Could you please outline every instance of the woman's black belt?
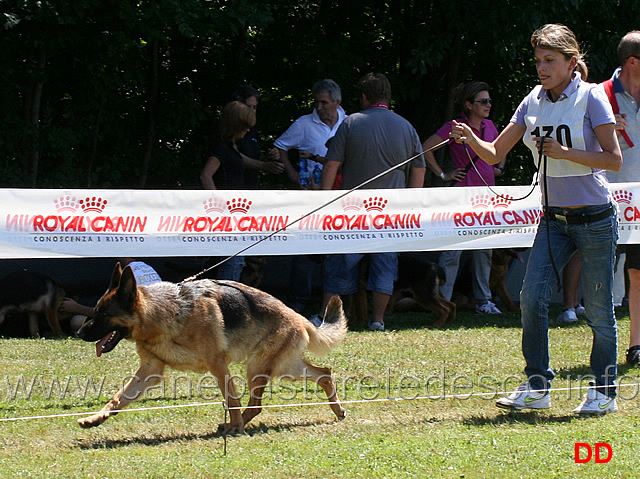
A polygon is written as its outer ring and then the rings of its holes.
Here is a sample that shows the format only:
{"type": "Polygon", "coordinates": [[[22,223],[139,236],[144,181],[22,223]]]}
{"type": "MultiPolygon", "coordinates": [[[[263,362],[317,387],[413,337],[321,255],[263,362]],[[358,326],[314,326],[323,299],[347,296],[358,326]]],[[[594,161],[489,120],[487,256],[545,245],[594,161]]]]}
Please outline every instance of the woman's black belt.
{"type": "Polygon", "coordinates": [[[615,211],[613,204],[609,208],[599,213],[591,215],[562,215],[554,213],[548,210],[545,210],[544,214],[548,216],[550,220],[554,220],[564,224],[571,224],[569,225],[592,223],[604,219],[613,215],[615,211]]]}

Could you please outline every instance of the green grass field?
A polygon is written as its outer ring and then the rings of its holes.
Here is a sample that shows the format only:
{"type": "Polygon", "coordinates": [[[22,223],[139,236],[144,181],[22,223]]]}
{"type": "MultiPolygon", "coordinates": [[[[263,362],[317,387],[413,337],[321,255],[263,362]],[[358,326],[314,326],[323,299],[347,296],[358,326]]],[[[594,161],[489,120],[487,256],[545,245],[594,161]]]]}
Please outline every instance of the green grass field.
{"type": "MultiPolygon", "coordinates": [[[[316,364],[332,367],[348,417],[339,423],[327,405],[297,406],[304,403],[325,401],[312,384],[275,381],[264,404],[279,407],[266,408],[247,428],[245,435],[225,438],[215,432],[225,416],[215,383],[211,377],[168,370],[162,386],[131,406],[146,410],[122,413],[95,429],[83,430],[76,423],[76,415],[0,422],[0,477],[181,478],[231,477],[280,478],[396,478],[637,477],[638,465],[635,430],[638,425],[638,371],[623,364],[629,327],[628,310],[618,307],[619,334],[620,412],[606,417],[578,418],[570,412],[581,401],[580,378],[587,375],[592,334],[583,317],[578,324],[560,327],[554,324],[550,332],[552,366],[557,374],[550,409],[537,412],[506,413],[493,405],[502,390],[513,390],[522,379],[519,318],[515,313],[490,317],[461,312],[453,325],[443,329],[429,329],[430,316],[419,313],[399,313],[387,318],[387,332],[351,331],[341,347],[325,358],[312,358],[316,364]],[[609,443],[614,454],[608,463],[574,463],[574,448],[576,443],[609,443]]],[[[0,339],[0,418],[64,415],[98,410],[138,367],[133,343],[123,341],[113,352],[96,359],[94,345],[75,339],[0,339]]],[[[240,365],[233,372],[242,374],[240,365]]]]}

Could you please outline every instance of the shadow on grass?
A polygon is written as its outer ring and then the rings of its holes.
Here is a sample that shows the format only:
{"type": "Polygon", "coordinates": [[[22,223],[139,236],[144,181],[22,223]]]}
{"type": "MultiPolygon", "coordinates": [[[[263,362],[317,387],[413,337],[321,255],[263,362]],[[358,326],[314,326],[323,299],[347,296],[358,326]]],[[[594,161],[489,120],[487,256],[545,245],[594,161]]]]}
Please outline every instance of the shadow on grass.
{"type": "MultiPolygon", "coordinates": [[[[100,449],[113,449],[135,445],[157,446],[169,443],[198,440],[204,440],[221,439],[225,438],[225,434],[218,431],[214,432],[198,434],[194,433],[185,433],[170,435],[159,433],[152,436],[129,437],[120,439],[106,439],[84,440],[78,441],[78,447],[83,450],[100,449]]],[[[230,438],[246,436],[255,436],[272,433],[286,432],[302,428],[315,427],[327,421],[310,422],[302,422],[268,425],[261,423],[254,425],[250,425],[245,428],[244,434],[238,435],[227,435],[226,437],[230,438]]]]}
{"type": "Polygon", "coordinates": [[[503,414],[499,414],[492,417],[482,416],[472,416],[462,420],[462,424],[470,426],[492,426],[508,424],[514,425],[519,424],[528,424],[532,425],[547,424],[555,424],[568,423],[578,418],[576,415],[571,414],[551,415],[547,412],[531,411],[512,411],[504,410],[503,414]]]}
{"type": "MultiPolygon", "coordinates": [[[[435,320],[429,311],[398,312],[385,315],[386,331],[429,328],[436,330],[450,330],[480,328],[514,328],[521,329],[521,319],[520,312],[513,312],[507,311],[500,315],[478,314],[470,310],[458,310],[455,320],[440,327],[433,327],[435,320]]],[[[586,323],[584,316],[574,323],[562,323],[555,320],[563,309],[562,305],[552,303],[549,307],[548,317],[550,330],[558,328],[566,329],[583,327],[586,323]]],[[[367,324],[355,325],[350,323],[348,328],[352,331],[367,331],[367,324]]],[[[626,310],[622,308],[617,314],[618,318],[626,310]]]]}
{"type": "MultiPolygon", "coordinates": [[[[593,374],[589,365],[587,364],[582,364],[572,367],[567,367],[556,370],[556,378],[553,382],[558,383],[561,381],[566,383],[569,379],[573,382],[586,382],[593,379],[593,374]]],[[[617,370],[617,377],[627,376],[627,379],[631,378],[637,381],[640,375],[640,370],[636,367],[626,364],[619,364],[617,370]]]]}
{"type": "MultiPolygon", "coordinates": [[[[435,320],[430,312],[416,312],[396,313],[390,314],[385,316],[386,331],[414,329],[455,330],[459,329],[492,328],[520,328],[521,325],[519,313],[507,313],[500,315],[482,315],[467,311],[463,311],[458,313],[455,320],[440,327],[433,327],[435,320]]],[[[352,331],[367,331],[367,324],[357,325],[350,324],[348,328],[352,331]]]]}

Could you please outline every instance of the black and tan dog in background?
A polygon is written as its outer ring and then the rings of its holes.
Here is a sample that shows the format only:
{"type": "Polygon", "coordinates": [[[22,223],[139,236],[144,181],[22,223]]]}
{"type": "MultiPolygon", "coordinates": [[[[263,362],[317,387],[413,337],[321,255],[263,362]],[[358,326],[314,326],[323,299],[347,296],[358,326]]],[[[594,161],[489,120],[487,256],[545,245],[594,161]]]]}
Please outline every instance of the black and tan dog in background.
{"type": "MultiPolygon", "coordinates": [[[[52,332],[56,335],[62,334],[57,311],[65,295],[65,291],[53,280],[47,276],[38,273],[25,271],[16,271],[0,279],[0,325],[5,321],[7,314],[14,314],[21,319],[27,317],[29,334],[35,338],[40,337],[39,318],[44,316],[52,332]]],[[[25,328],[20,325],[14,329],[20,331],[25,328]]]]}
{"type": "Polygon", "coordinates": [[[445,272],[437,263],[426,260],[421,254],[404,253],[399,255],[398,264],[398,278],[394,285],[394,291],[386,311],[390,312],[412,309],[416,306],[431,312],[436,321],[431,326],[439,327],[456,319],[456,305],[444,297],[440,291],[440,286],[446,282],[445,272]]]}
{"type": "Polygon", "coordinates": [[[117,264],[113,272],[110,286],[97,304],[94,317],[85,323],[77,334],[84,341],[96,341],[97,355],[109,352],[123,339],[134,340],[141,364],[134,376],[106,405],[100,412],[77,422],[84,428],[97,426],[139,397],[149,388],[158,383],[166,366],[179,370],[211,372],[218,382],[222,395],[230,409],[230,423],[220,425],[220,432],[232,434],[241,432],[249,421],[261,412],[262,396],[270,378],[285,376],[292,379],[307,378],[317,383],[325,392],[338,419],[343,419],[346,413],[339,402],[330,369],[313,366],[302,357],[306,349],[316,354],[326,354],[343,340],[347,331],[341,300],[337,297],[330,302],[325,313],[323,325],[318,328],[275,298],[257,289],[232,281],[197,280],[178,284],[162,282],[146,286],[137,286],[132,270],[117,264]],[[230,362],[246,362],[250,396],[247,409],[240,413],[240,400],[229,369],[230,362]]]}
{"type": "MultiPolygon", "coordinates": [[[[498,248],[493,249],[489,285],[493,298],[499,298],[508,311],[515,312],[519,312],[520,310],[513,300],[508,291],[506,282],[513,262],[515,261],[524,262],[522,255],[523,248],[498,248]]],[[[470,261],[468,261],[462,266],[454,288],[452,299],[457,306],[458,310],[475,310],[476,301],[473,297],[472,288],[472,276],[473,274],[470,261]]]]}
{"type": "Polygon", "coordinates": [[[508,291],[506,284],[506,280],[512,264],[516,260],[522,263],[524,262],[522,255],[523,248],[503,248],[493,250],[492,261],[489,286],[493,294],[499,298],[509,311],[515,312],[519,312],[520,308],[515,304],[508,291]]]}
{"type": "MultiPolygon", "coordinates": [[[[431,326],[439,327],[456,319],[456,305],[452,302],[447,300],[440,292],[440,285],[446,281],[445,272],[438,264],[428,260],[426,255],[419,253],[399,253],[398,258],[398,277],[394,284],[394,290],[387,307],[386,313],[413,311],[430,311],[436,321],[431,326]]],[[[349,320],[355,326],[365,325],[368,312],[366,287],[368,272],[368,261],[364,260],[360,265],[360,282],[358,292],[350,296],[346,301],[349,320]]]]}

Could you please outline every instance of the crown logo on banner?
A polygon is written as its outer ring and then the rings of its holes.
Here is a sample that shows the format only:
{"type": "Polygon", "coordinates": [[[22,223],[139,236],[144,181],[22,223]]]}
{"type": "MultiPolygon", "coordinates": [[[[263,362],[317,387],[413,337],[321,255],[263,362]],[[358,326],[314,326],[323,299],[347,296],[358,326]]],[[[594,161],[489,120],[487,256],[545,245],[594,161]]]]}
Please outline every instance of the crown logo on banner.
{"type": "Polygon", "coordinates": [[[225,205],[225,201],[216,197],[212,197],[214,198],[209,198],[203,202],[203,207],[206,213],[210,213],[214,212],[221,213],[224,211],[225,205]]]}
{"type": "Polygon", "coordinates": [[[107,204],[107,200],[100,197],[87,197],[84,199],[80,199],[78,202],[80,206],[84,212],[94,212],[101,213],[105,208],[107,204]]]}
{"type": "Polygon", "coordinates": [[[483,195],[482,194],[471,197],[471,204],[474,209],[481,208],[488,209],[491,204],[492,198],[488,195],[483,195]]]}
{"type": "Polygon", "coordinates": [[[361,198],[355,197],[348,197],[342,200],[342,207],[344,212],[353,211],[358,211],[361,209],[363,202],[361,198]]]}
{"type": "Polygon", "coordinates": [[[370,197],[364,201],[364,206],[367,212],[376,211],[380,212],[386,207],[388,200],[381,197],[370,197]]]}
{"type": "Polygon", "coordinates": [[[246,198],[234,198],[227,202],[227,208],[230,213],[239,213],[246,214],[252,205],[252,201],[251,201],[246,198]]]}
{"type": "Polygon", "coordinates": [[[495,208],[503,208],[505,209],[509,207],[513,200],[513,196],[504,195],[506,196],[504,196],[500,195],[496,195],[498,196],[494,196],[491,200],[491,205],[495,208]]]}
{"type": "Polygon", "coordinates": [[[633,193],[625,190],[617,190],[613,192],[613,197],[614,199],[617,203],[621,203],[630,204],[633,196],[633,193]]]}
{"type": "Polygon", "coordinates": [[[68,195],[64,195],[59,198],[54,199],[54,203],[55,207],[58,212],[75,212],[80,207],[75,197],[68,195]]]}

